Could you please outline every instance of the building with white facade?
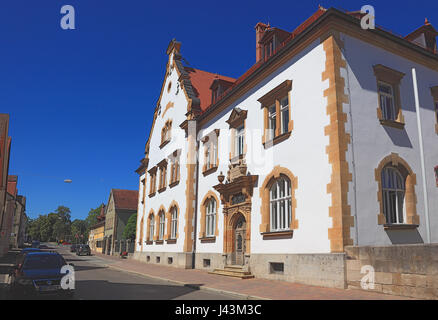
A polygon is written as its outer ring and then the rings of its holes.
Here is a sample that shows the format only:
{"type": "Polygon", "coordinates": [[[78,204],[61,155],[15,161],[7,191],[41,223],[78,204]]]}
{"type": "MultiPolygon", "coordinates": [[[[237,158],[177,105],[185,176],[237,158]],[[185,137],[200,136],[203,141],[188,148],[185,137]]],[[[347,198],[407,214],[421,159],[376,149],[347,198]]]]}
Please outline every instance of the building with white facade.
{"type": "MultiPolygon", "coordinates": [[[[276,279],[333,287],[355,286],[361,263],[357,250],[391,250],[408,246],[419,251],[429,250],[438,256],[438,209],[438,57],[436,49],[436,30],[428,23],[404,38],[378,28],[365,30],[360,27],[361,13],[320,8],[292,33],[261,23],[256,24],[256,64],[238,79],[234,79],[184,66],[180,42],[172,40],[167,49],[168,61],[144,157],[137,171],[140,177],[136,247],[135,258],[147,262],[186,268],[208,269],[219,274],[276,279]],[[420,113],[416,109],[412,71],[416,70],[420,113]],[[421,121],[423,154],[420,147],[418,116],[421,121]]],[[[437,267],[416,274],[438,277],[437,267]]],[[[385,272],[402,275],[409,272],[390,268],[385,272]]],[[[378,271],[380,259],[369,261],[378,271]]],[[[423,260],[433,259],[428,252],[423,260]]],[[[392,281],[390,286],[403,286],[392,281]]]]}

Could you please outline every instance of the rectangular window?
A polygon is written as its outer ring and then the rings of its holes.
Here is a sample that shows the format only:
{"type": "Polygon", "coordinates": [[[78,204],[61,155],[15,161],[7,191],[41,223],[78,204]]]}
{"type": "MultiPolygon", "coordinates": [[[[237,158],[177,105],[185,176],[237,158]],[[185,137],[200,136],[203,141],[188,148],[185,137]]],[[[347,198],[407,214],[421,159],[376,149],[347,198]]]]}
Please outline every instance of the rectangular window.
{"type": "Polygon", "coordinates": [[[269,108],[268,120],[269,138],[270,140],[274,139],[275,135],[276,127],[276,106],[275,104],[270,107],[269,108]]]}
{"type": "Polygon", "coordinates": [[[236,156],[238,156],[243,155],[244,151],[244,126],[240,126],[240,127],[236,129],[236,156]]]}
{"type": "Polygon", "coordinates": [[[270,273],[273,274],[284,274],[284,263],[271,262],[269,263],[270,267],[270,273]]]}
{"type": "Polygon", "coordinates": [[[178,215],[176,207],[172,209],[172,213],[171,220],[172,218],[171,225],[171,239],[176,239],[177,231],[177,218],[178,220],[177,213],[178,215]]]}
{"type": "Polygon", "coordinates": [[[281,121],[281,134],[287,133],[289,130],[289,100],[287,96],[286,97],[282,99],[280,103],[281,121]]]}
{"type": "Polygon", "coordinates": [[[382,82],[378,81],[378,89],[380,105],[381,110],[383,119],[386,120],[390,120],[395,121],[397,118],[394,101],[393,87],[389,84],[382,82]]]}

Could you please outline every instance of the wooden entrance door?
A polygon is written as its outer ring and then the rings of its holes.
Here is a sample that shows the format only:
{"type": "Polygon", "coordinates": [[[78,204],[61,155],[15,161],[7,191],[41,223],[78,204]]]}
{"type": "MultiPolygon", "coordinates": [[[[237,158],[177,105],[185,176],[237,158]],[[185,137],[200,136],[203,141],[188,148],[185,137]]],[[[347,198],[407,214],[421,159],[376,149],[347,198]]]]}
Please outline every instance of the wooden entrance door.
{"type": "Polygon", "coordinates": [[[234,247],[235,251],[233,255],[235,258],[234,264],[239,265],[244,265],[244,256],[246,249],[246,222],[244,217],[240,216],[236,222],[235,226],[234,235],[234,247]]]}

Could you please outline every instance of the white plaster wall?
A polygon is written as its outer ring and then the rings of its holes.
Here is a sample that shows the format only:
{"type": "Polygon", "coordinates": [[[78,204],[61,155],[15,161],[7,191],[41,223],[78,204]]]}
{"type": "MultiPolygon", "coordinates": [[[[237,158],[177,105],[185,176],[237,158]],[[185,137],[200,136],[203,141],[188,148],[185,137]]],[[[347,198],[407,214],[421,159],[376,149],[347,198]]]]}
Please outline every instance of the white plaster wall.
{"type": "MultiPolygon", "coordinates": [[[[175,67],[170,75],[165,79],[164,88],[160,103],[161,107],[161,113],[157,116],[154,128],[151,137],[149,155],[149,162],[146,172],[147,176],[146,183],[146,193],[145,204],[140,204],[142,211],[145,215],[143,229],[143,241],[146,239],[148,233],[147,226],[147,217],[152,208],[154,211],[156,223],[159,208],[162,204],[167,212],[172,201],[177,201],[180,210],[178,214],[178,236],[176,244],[167,244],[165,240],[163,244],[158,244],[147,245],[143,243],[143,252],[182,252],[183,248],[185,233],[184,234],[186,202],[185,192],[187,176],[186,163],[186,148],[185,131],[178,126],[186,119],[185,114],[187,111],[187,100],[181,87],[177,95],[178,74],[175,67]],[[147,170],[153,167],[162,160],[169,157],[176,149],[181,149],[180,164],[180,180],[179,184],[169,189],[170,171],[170,161],[168,161],[167,172],[167,189],[161,193],[156,191],[155,196],[149,198],[150,188],[150,176],[147,170]],[[161,143],[161,130],[168,119],[172,119],[172,125],[171,142],[161,149],[158,147],[161,143]],[[174,107],[167,110],[163,118],[162,116],[168,102],[174,102],[174,107]],[[172,82],[171,91],[167,91],[169,82],[172,82]]],[[[156,189],[158,191],[159,177],[159,170],[157,170],[156,189]]],[[[171,55],[169,66],[173,61],[173,55],[171,55]]],[[[141,216],[136,223],[140,224],[141,216]]],[[[166,218],[166,230],[168,222],[166,218]]],[[[136,247],[140,252],[140,246],[136,247]]],[[[141,186],[139,191],[142,192],[141,186]]]]}
{"type": "MultiPolygon", "coordinates": [[[[228,169],[230,137],[229,127],[226,121],[235,106],[249,111],[246,121],[247,164],[249,173],[259,175],[258,184],[254,190],[252,201],[251,226],[251,253],[322,253],[331,251],[328,236],[328,230],[331,225],[328,209],[331,204],[331,198],[326,189],[330,180],[331,170],[325,150],[330,140],[324,134],[324,127],[329,124],[329,118],[326,112],[326,99],[322,93],[328,86],[328,81],[322,81],[322,73],[325,69],[325,53],[319,41],[312,44],[302,53],[288,62],[234,103],[202,130],[201,137],[216,129],[220,129],[219,142],[219,151],[220,165],[218,171],[206,177],[199,173],[198,226],[200,220],[199,216],[201,201],[209,190],[216,192],[212,187],[218,183],[217,176],[222,170],[225,176],[228,169]],[[291,239],[263,240],[259,230],[261,221],[259,190],[265,178],[277,164],[289,169],[298,179],[298,186],[295,196],[297,202],[296,215],[299,225],[291,239]],[[257,100],[269,91],[288,79],[293,81],[291,96],[291,117],[294,122],[291,138],[265,150],[262,145],[263,123],[263,111],[260,104],[257,100]]],[[[219,230],[220,234],[215,243],[200,243],[198,229],[197,252],[223,252],[223,217],[222,205],[219,209],[219,230]]],[[[203,147],[201,142],[200,168],[202,172],[203,160],[203,147]]]]}
{"type": "MultiPolygon", "coordinates": [[[[347,60],[348,74],[346,85],[349,89],[352,115],[357,208],[358,245],[387,245],[401,241],[416,242],[427,239],[426,235],[425,212],[423,196],[423,182],[421,170],[419,141],[411,69],[415,66],[417,74],[425,158],[426,177],[429,200],[428,201],[432,242],[438,242],[438,189],[436,185],[433,169],[438,163],[438,136],[435,132],[435,116],[433,110],[433,99],[429,87],[438,85],[438,72],[429,69],[424,66],[362,41],[342,34],[345,46],[344,54],[347,60]],[[377,224],[377,216],[379,212],[379,206],[377,198],[377,183],[374,177],[374,171],[382,159],[392,153],[398,153],[410,166],[416,175],[417,181],[415,188],[417,199],[417,212],[420,217],[420,225],[417,231],[384,232],[383,226],[377,224]],[[374,64],[381,64],[404,73],[400,88],[402,110],[405,120],[405,129],[401,130],[382,126],[378,121],[376,110],[378,106],[377,84],[373,69],[374,64]]],[[[354,193],[350,187],[349,198],[349,203],[354,204],[354,193]]],[[[350,147],[349,165],[352,169],[351,149],[350,147]]],[[[356,209],[352,205],[352,213],[356,209]]]]}

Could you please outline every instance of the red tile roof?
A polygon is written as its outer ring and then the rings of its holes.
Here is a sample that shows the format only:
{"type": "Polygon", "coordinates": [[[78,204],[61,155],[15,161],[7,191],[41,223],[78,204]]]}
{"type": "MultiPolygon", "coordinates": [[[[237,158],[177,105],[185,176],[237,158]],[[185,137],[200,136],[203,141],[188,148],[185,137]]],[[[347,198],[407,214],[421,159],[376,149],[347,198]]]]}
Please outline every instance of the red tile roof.
{"type": "Polygon", "coordinates": [[[200,105],[202,112],[211,104],[212,94],[210,88],[214,80],[219,79],[234,83],[236,79],[229,77],[220,75],[189,67],[183,68],[188,72],[193,87],[200,100],[200,105]]]}
{"type": "Polygon", "coordinates": [[[114,198],[115,208],[118,209],[122,209],[137,210],[138,204],[138,191],[136,190],[130,190],[112,189],[113,196],[114,198]]]}

